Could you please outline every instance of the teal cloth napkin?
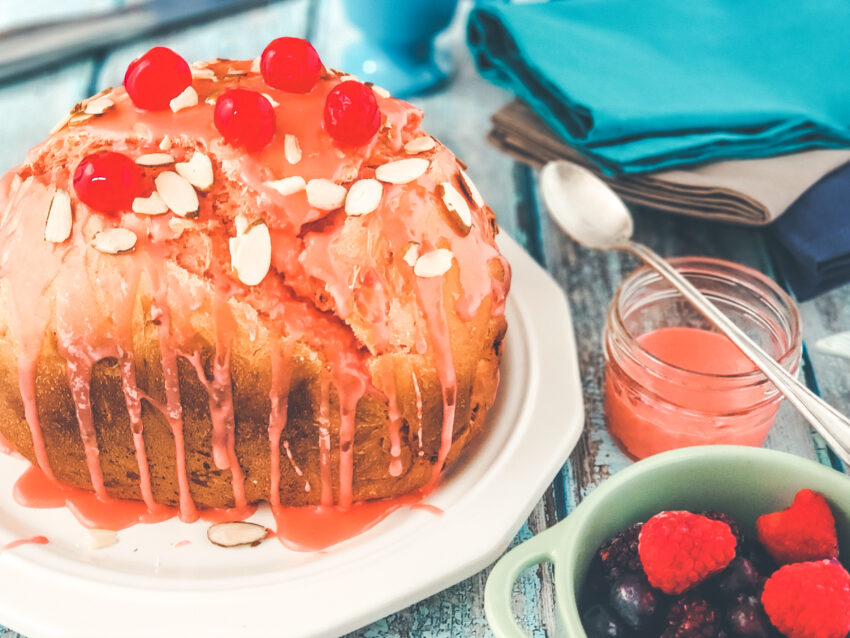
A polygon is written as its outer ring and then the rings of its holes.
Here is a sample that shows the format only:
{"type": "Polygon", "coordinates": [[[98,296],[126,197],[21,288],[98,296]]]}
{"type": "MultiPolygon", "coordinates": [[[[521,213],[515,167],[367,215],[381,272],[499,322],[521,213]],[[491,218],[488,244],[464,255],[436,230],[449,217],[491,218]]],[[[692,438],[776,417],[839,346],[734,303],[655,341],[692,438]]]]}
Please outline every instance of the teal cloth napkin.
{"type": "Polygon", "coordinates": [[[566,141],[599,165],[608,174],[634,173],[722,159],[763,157],[815,148],[850,146],[850,94],[847,71],[850,66],[850,1],[840,0],[558,0],[536,4],[479,3],[470,14],[467,38],[481,74],[515,91],[566,141]]]}

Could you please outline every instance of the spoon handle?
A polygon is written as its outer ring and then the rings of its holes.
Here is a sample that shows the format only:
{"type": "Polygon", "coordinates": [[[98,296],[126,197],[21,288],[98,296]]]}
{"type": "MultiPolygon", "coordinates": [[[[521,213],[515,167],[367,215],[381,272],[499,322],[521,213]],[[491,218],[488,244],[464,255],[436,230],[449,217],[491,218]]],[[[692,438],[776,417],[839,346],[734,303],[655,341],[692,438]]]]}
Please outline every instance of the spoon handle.
{"type": "Polygon", "coordinates": [[[665,260],[647,246],[634,242],[629,242],[619,247],[638,256],[682,293],[684,297],[729,338],[764,374],[820,434],[846,465],[850,468],[850,420],[809,390],[754,342],[691,283],[665,260]]]}

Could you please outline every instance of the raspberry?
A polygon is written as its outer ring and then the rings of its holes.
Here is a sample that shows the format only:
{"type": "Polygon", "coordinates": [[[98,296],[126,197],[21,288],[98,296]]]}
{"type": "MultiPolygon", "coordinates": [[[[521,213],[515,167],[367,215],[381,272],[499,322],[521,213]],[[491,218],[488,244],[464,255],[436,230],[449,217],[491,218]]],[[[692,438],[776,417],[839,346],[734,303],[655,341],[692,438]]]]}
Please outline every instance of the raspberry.
{"type": "Polygon", "coordinates": [[[667,615],[667,626],[660,638],[717,638],[723,634],[720,625],[717,611],[704,599],[691,595],[687,595],[677,599],[672,603],[667,615]]]}
{"type": "Polygon", "coordinates": [[[764,609],[773,624],[789,638],[845,638],[850,630],[850,574],[835,560],[826,559],[817,561],[796,563],[781,567],[766,582],[761,598],[764,609]]]}
{"type": "Polygon", "coordinates": [[[101,151],[86,156],[76,168],[73,179],[74,190],[78,198],[91,208],[104,213],[115,213],[122,210],[129,210],[134,199],[141,194],[142,176],[141,171],[132,159],[120,153],[111,151],[101,151]]]}
{"type": "Polygon", "coordinates": [[[783,564],[838,557],[838,546],[834,518],[829,506],[823,496],[808,489],[798,491],[791,506],[784,510],[760,516],[756,523],[758,539],[777,562],[783,564]]]}
{"type": "Polygon", "coordinates": [[[283,37],[273,40],[265,49],[261,58],[261,69],[264,80],[271,87],[294,93],[307,93],[317,84],[322,71],[322,64],[317,52],[309,42],[300,38],[288,37],[283,37]]]}
{"type": "Polygon", "coordinates": [[[703,516],[684,511],[669,511],[656,514],[644,524],[639,535],[639,553],[642,565],[650,583],[667,594],[679,594],[701,582],[710,576],[723,570],[735,556],[736,540],[726,522],[712,520],[703,516]]]}
{"type": "Polygon", "coordinates": [[[637,523],[609,539],[600,549],[598,554],[602,562],[606,579],[612,582],[628,573],[643,571],[638,552],[638,539],[643,523],[637,523]]]}
{"type": "Polygon", "coordinates": [[[130,63],[124,76],[124,87],[136,107],[147,110],[161,110],[169,108],[170,101],[188,87],[192,81],[191,71],[187,62],[178,54],[166,47],[155,47],[130,63]]]}
{"type": "Polygon", "coordinates": [[[360,82],[352,81],[344,81],[337,85],[327,96],[324,111],[324,122],[327,132],[338,142],[352,146],[365,144],[374,136],[380,125],[380,112],[373,90],[360,82]]]}
{"type": "Polygon", "coordinates": [[[274,136],[276,127],[276,119],[274,109],[268,99],[261,94],[251,90],[235,88],[223,92],[216,101],[214,116],[214,124],[227,143],[244,148],[249,151],[257,151],[269,144],[274,136]]]}

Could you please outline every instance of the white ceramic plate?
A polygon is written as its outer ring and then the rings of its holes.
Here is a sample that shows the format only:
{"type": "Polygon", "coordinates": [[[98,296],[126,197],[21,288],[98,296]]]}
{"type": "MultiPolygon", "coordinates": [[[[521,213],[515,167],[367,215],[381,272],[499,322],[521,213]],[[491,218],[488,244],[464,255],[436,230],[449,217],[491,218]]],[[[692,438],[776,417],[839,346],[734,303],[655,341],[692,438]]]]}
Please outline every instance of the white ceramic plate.
{"type": "MultiPolygon", "coordinates": [[[[513,267],[513,283],[506,311],[508,322],[499,398],[489,417],[489,428],[428,501],[444,511],[442,515],[416,510],[399,510],[367,533],[319,553],[296,553],[271,540],[255,548],[222,549],[205,540],[207,523],[187,525],[174,520],[154,525],[139,525],[119,533],[119,543],[105,549],[89,550],[87,533],[65,509],[38,510],[19,507],[12,498],[11,487],[26,465],[22,461],[4,457],[0,464],[0,544],[37,535],[48,536],[48,545],[23,545],[0,555],[0,622],[32,638],[142,636],[334,636],[356,628],[418,601],[479,571],[500,556],[575,445],[583,425],[583,403],[569,307],[561,290],[512,239],[502,236],[500,246],[513,267]]],[[[271,526],[270,513],[259,511],[253,519],[271,526]]]]}

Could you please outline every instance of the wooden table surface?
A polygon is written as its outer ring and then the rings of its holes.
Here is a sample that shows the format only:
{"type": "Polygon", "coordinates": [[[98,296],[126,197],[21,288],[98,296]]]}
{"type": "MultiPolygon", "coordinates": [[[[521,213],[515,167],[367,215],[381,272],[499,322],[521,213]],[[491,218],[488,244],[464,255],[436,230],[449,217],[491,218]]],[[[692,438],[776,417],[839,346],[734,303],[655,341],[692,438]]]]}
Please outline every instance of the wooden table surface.
{"type": "MultiPolygon", "coordinates": [[[[607,435],[602,407],[603,367],[601,332],[606,308],[619,281],[637,265],[633,259],[622,254],[590,252],[567,240],[549,221],[541,207],[535,172],[497,153],[484,142],[491,114],[510,99],[510,94],[478,78],[462,38],[468,5],[462,5],[452,26],[439,40],[453,52],[456,70],[452,83],[439,93],[411,100],[426,111],[425,127],[468,163],[471,176],[496,214],[503,231],[516,238],[564,289],[572,309],[586,409],[586,426],[579,443],[514,540],[514,544],[560,521],[600,482],[629,463],[607,435]]],[[[0,172],[22,162],[28,148],[42,140],[55,122],[76,102],[104,87],[120,85],[127,62],[157,43],[172,47],[190,61],[215,57],[254,58],[274,36],[296,35],[313,39],[325,64],[337,66],[341,47],[352,36],[334,0],[288,0],[221,20],[161,35],[44,72],[36,77],[0,87],[0,172]]],[[[770,239],[761,231],[673,216],[648,210],[635,210],[637,238],[666,256],[693,254],[717,256],[749,265],[783,281],[771,256],[770,239]]],[[[483,591],[489,569],[440,593],[349,635],[373,638],[419,636],[490,636],[483,610],[483,591]]],[[[525,571],[513,596],[516,612],[532,636],[554,635],[553,587],[549,568],[543,566],[525,571]]],[[[121,0],[32,0],[0,3],[0,29],[32,20],[65,16],[127,4],[121,0]]],[[[813,343],[823,336],[850,329],[850,286],[801,305],[806,343],[813,343]]],[[[840,409],[850,410],[850,362],[808,351],[803,362],[807,383],[840,409]]],[[[821,441],[793,410],[784,405],[765,445],[838,466],[821,441]]],[[[9,628],[1,636],[18,636],[9,628]]]]}

